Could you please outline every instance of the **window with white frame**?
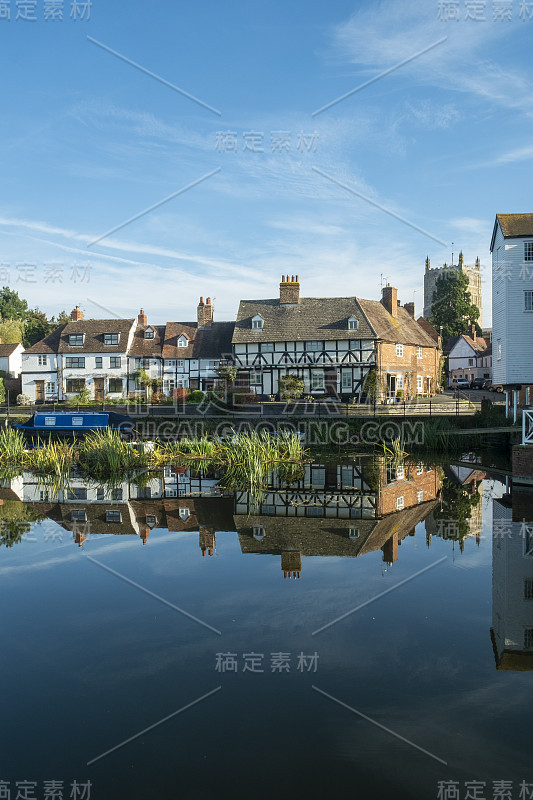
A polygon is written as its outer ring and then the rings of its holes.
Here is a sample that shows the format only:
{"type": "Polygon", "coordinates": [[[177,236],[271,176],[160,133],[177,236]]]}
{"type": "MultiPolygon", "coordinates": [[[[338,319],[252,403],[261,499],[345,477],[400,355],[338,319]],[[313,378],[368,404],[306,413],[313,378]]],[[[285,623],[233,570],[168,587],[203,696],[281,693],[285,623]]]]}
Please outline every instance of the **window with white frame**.
{"type": "Polygon", "coordinates": [[[185,348],[188,346],[189,342],[187,338],[183,335],[178,338],[178,340],[177,344],[179,348],[185,348]]]}
{"type": "Polygon", "coordinates": [[[311,374],[311,391],[323,390],[325,385],[324,380],[324,371],[313,370],[311,374]]]}
{"type": "Polygon", "coordinates": [[[423,357],[423,350],[422,346],[417,346],[417,359],[422,359],[423,357]]]}
{"type": "Polygon", "coordinates": [[[104,333],[104,345],[109,346],[115,346],[119,344],[120,337],[120,333],[104,333]]]}
{"type": "Polygon", "coordinates": [[[45,355],[39,355],[38,358],[38,365],[41,366],[47,366],[47,356],[45,355]]]}
{"type": "Polygon", "coordinates": [[[417,392],[419,393],[423,392],[423,376],[418,375],[417,378],[417,392]]]}
{"type": "Polygon", "coordinates": [[[121,511],[107,510],[106,513],[106,523],[121,523],[122,521],[121,511]]]}
{"type": "Polygon", "coordinates": [[[71,512],[71,519],[72,521],[81,522],[85,522],[87,518],[85,509],[73,509],[71,512]]]}
{"type": "Polygon", "coordinates": [[[84,342],[84,334],[70,334],[69,337],[69,345],[72,346],[83,346],[84,342]]]}
{"type": "Polygon", "coordinates": [[[353,380],[351,372],[343,372],[342,377],[342,389],[346,389],[351,390],[353,387],[353,380]]]}
{"type": "Polygon", "coordinates": [[[261,353],[269,352],[273,352],[274,350],[274,343],[272,342],[265,342],[260,344],[260,347],[261,353]]]}
{"type": "Polygon", "coordinates": [[[66,357],[66,368],[85,369],[85,357],[66,357]]]}
{"type": "Polygon", "coordinates": [[[396,509],[398,510],[402,510],[404,507],[404,496],[401,496],[397,498],[396,503],[396,509]]]}
{"type": "Polygon", "coordinates": [[[153,329],[151,328],[147,328],[144,333],[144,338],[147,339],[154,339],[155,335],[155,333],[153,329]]]}
{"type": "Polygon", "coordinates": [[[403,344],[398,344],[400,343],[396,344],[396,356],[399,357],[403,357],[404,353],[404,349],[403,344]]]}
{"type": "Polygon", "coordinates": [[[190,511],[188,508],[184,507],[180,507],[179,510],[179,516],[182,521],[186,521],[189,517],[190,515],[190,511]]]}
{"type": "Polygon", "coordinates": [[[533,261],[533,241],[527,241],[529,242],[524,242],[524,261],[533,261]]]}
{"type": "Polygon", "coordinates": [[[422,503],[423,501],[423,490],[421,490],[417,492],[417,503],[422,503]]]}
{"type": "Polygon", "coordinates": [[[360,534],[360,529],[357,527],[350,527],[348,530],[348,535],[351,540],[355,540],[359,538],[360,534]]]}
{"type": "Polygon", "coordinates": [[[405,476],[405,470],[403,465],[398,465],[396,468],[396,479],[399,480],[403,480],[405,476]]]}
{"type": "Polygon", "coordinates": [[[263,318],[258,315],[252,319],[252,329],[255,330],[263,330],[264,326],[264,322],[263,318]]]}
{"type": "Polygon", "coordinates": [[[56,388],[56,384],[53,382],[47,382],[46,385],[46,393],[49,394],[55,394],[56,388]]]}
{"type": "Polygon", "coordinates": [[[101,357],[95,357],[95,368],[98,369],[102,369],[103,367],[103,358],[101,357]]]}
{"type": "Polygon", "coordinates": [[[183,369],[184,367],[184,360],[177,360],[177,368],[179,369],[183,369]]]}
{"type": "Polygon", "coordinates": [[[305,349],[308,351],[320,351],[322,348],[322,342],[318,341],[307,341],[305,344],[305,349]]]}
{"type": "Polygon", "coordinates": [[[211,370],[214,370],[217,366],[218,365],[218,361],[214,360],[209,360],[208,364],[208,368],[211,370]]]}
{"type": "Polygon", "coordinates": [[[261,373],[259,370],[251,370],[250,375],[250,385],[256,386],[260,386],[262,382],[262,378],[261,373]]]}
{"type": "Polygon", "coordinates": [[[527,311],[533,311],[533,291],[531,290],[527,290],[525,291],[524,292],[524,310],[527,311]]]}
{"type": "Polygon", "coordinates": [[[416,474],[417,476],[422,475],[424,471],[424,467],[422,463],[418,461],[416,469],[416,474]]]}
{"type": "Polygon", "coordinates": [[[399,390],[403,390],[404,386],[404,376],[402,373],[398,373],[396,377],[396,389],[399,390]]]}
{"type": "Polygon", "coordinates": [[[163,383],[163,387],[164,393],[168,395],[171,394],[172,390],[175,389],[175,381],[172,379],[164,379],[163,383]]]}
{"type": "Polygon", "coordinates": [[[169,359],[165,359],[164,364],[165,367],[175,367],[176,365],[176,360],[169,359]]]}
{"type": "Polygon", "coordinates": [[[112,356],[114,357],[110,357],[110,368],[115,369],[117,368],[121,368],[121,357],[119,356],[112,356]]]}
{"type": "Polygon", "coordinates": [[[348,329],[351,330],[358,330],[358,320],[354,317],[350,317],[348,321],[348,329]]]}

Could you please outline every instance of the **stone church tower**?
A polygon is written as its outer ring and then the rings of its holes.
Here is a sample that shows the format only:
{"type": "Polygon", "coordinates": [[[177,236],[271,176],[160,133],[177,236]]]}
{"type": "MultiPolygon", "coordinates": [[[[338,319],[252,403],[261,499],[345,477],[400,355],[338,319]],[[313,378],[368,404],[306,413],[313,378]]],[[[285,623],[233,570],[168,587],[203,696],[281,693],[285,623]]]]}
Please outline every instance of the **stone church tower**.
{"type": "Polygon", "coordinates": [[[431,311],[433,295],[436,287],[437,278],[444,273],[450,272],[453,270],[460,270],[466,274],[469,280],[469,285],[468,289],[471,295],[472,303],[479,308],[480,315],[477,321],[480,326],[482,326],[482,304],[481,281],[481,269],[479,256],[477,257],[474,266],[469,266],[464,263],[462,250],[459,255],[459,263],[450,265],[445,264],[441,267],[435,268],[431,268],[429,257],[426,257],[424,279],[424,302],[423,317],[428,320],[431,316],[431,311]]]}

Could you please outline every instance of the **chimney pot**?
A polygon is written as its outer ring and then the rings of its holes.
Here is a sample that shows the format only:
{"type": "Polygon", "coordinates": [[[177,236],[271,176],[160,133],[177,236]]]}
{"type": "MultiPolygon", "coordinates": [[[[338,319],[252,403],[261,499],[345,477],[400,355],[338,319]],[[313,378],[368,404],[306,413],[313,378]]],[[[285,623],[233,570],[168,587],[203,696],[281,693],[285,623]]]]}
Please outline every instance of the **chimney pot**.
{"type": "Polygon", "coordinates": [[[411,303],[406,303],[404,304],[404,308],[414,320],[415,314],[415,306],[414,302],[409,302],[411,303]]]}
{"type": "Polygon", "coordinates": [[[141,308],[138,317],[138,324],[141,325],[147,325],[147,316],[144,311],[145,310],[141,308]]]}
{"type": "Polygon", "coordinates": [[[298,304],[299,302],[300,284],[296,275],[296,282],[293,275],[289,282],[289,275],[286,276],[282,276],[282,281],[280,285],[280,305],[298,304]]]}

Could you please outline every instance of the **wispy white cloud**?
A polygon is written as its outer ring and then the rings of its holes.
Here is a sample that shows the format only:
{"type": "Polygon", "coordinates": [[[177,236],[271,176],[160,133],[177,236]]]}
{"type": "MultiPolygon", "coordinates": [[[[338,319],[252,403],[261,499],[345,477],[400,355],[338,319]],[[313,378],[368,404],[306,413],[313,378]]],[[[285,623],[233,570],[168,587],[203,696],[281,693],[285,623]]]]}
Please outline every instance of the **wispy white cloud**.
{"type": "Polygon", "coordinates": [[[494,159],[493,164],[507,164],[533,159],[533,145],[527,145],[510,151],[509,151],[494,159]]]}

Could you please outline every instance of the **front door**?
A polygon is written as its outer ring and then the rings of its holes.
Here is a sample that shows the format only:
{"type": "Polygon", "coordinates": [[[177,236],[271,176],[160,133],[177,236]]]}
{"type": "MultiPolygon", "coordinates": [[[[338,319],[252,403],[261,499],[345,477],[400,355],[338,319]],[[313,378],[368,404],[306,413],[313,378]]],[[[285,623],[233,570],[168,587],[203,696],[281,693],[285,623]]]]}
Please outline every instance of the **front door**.
{"type": "Polygon", "coordinates": [[[35,382],[35,396],[36,402],[44,402],[45,398],[45,382],[41,380],[35,382]]]}
{"type": "Polygon", "coordinates": [[[337,396],[337,372],[336,368],[326,368],[325,371],[325,388],[327,396],[337,396]]]}
{"type": "Polygon", "coordinates": [[[105,394],[105,378],[95,378],[94,381],[95,400],[98,402],[104,402],[105,394]]]}

